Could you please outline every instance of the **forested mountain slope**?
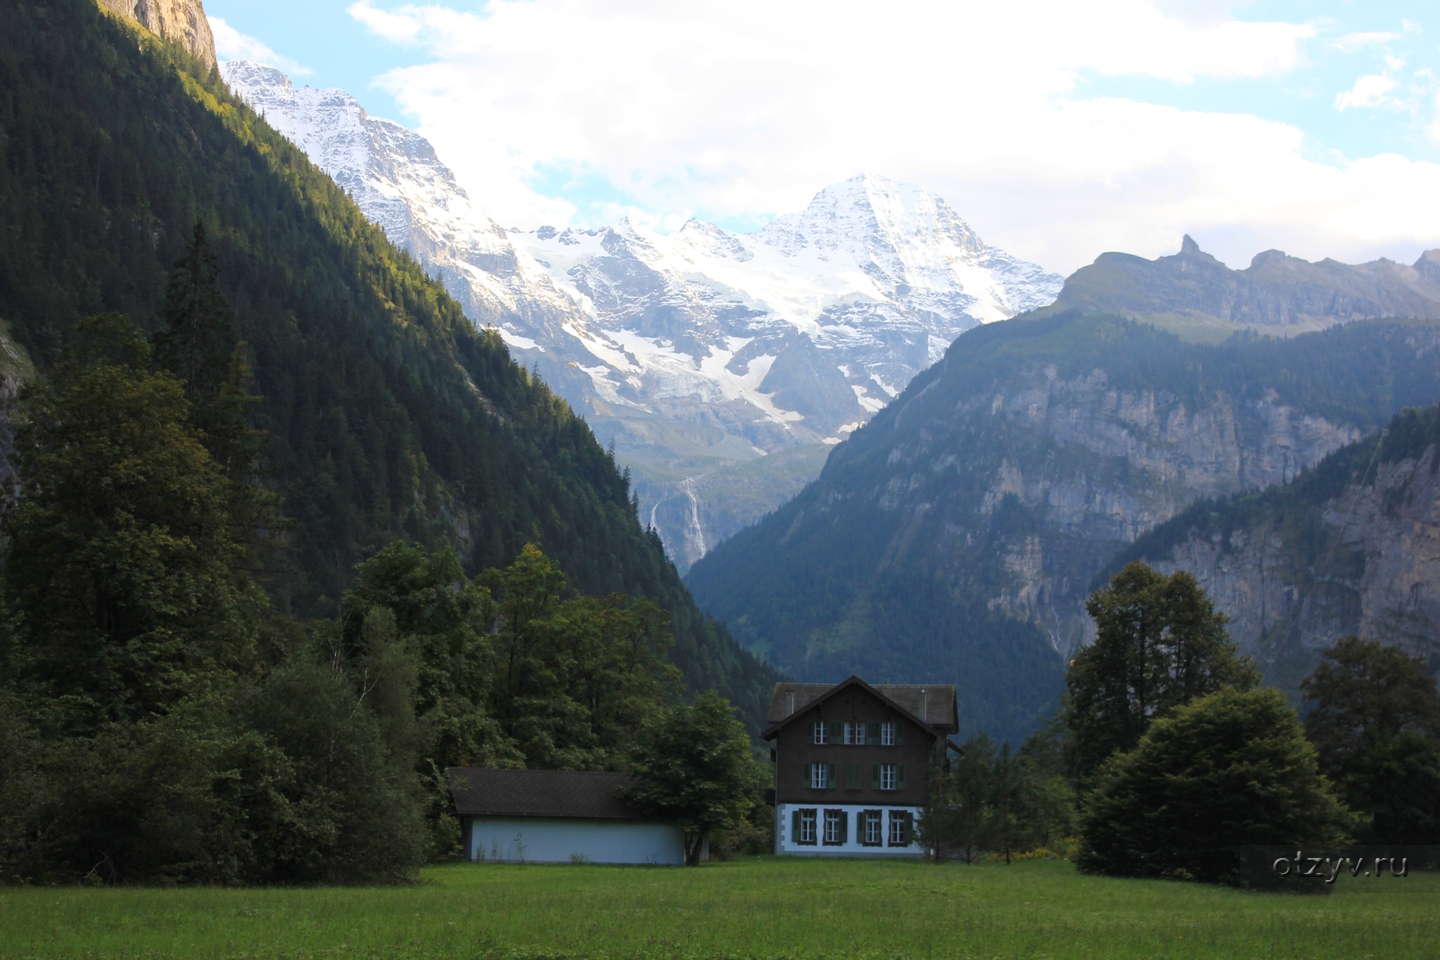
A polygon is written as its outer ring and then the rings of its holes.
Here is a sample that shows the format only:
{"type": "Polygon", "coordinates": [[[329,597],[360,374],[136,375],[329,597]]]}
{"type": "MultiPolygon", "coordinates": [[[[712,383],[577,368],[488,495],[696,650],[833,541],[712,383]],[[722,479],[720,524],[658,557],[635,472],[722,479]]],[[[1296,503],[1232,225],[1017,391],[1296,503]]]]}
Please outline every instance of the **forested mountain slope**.
{"type": "Polygon", "coordinates": [[[1292,693],[1318,662],[1320,653],[1346,634],[1401,646],[1440,663],[1440,406],[1401,412],[1383,431],[1337,451],[1283,487],[1216,501],[1203,501],[1141,538],[1111,566],[1138,558],[1168,573],[1181,568],[1192,572],[1230,620],[1231,636],[1263,665],[1267,679],[1292,693]]]}
{"type": "Polygon", "coordinates": [[[32,363],[43,370],[56,361],[81,316],[119,310],[154,329],[169,268],[183,250],[195,221],[204,222],[219,258],[221,282],[249,348],[256,395],[254,420],[266,433],[265,466],[292,522],[290,564],[271,584],[280,604],[303,616],[332,616],[355,564],[396,538],[456,546],[472,569],[508,563],[530,541],[560,563],[574,588],[589,595],[616,591],[656,598],[673,613],[675,657],[691,687],[717,687],[754,717],[773,673],[736,647],[719,626],[700,615],[658,543],[637,522],[628,484],[586,425],[564,402],[512,361],[499,336],[478,332],[447,294],[373,225],[331,180],[230,92],[206,64],[103,13],[89,0],[2,0],[0,40],[0,317],[10,384],[32,363]]]}
{"type": "Polygon", "coordinates": [[[738,639],[798,678],[838,679],[853,671],[883,680],[957,682],[967,723],[1002,735],[1021,731],[1059,692],[1064,655],[1085,641],[1090,624],[1082,602],[1114,552],[1199,499],[1279,484],[1383,423],[1401,407],[1434,401],[1440,376],[1440,324],[1365,321],[1282,340],[1243,335],[1218,346],[1193,345],[1154,327],[1119,318],[1079,311],[989,324],[961,335],[938,364],[917,377],[901,397],[832,453],[820,478],[781,510],[723,544],[693,568],[687,579],[702,607],[727,621],[738,639]]]}

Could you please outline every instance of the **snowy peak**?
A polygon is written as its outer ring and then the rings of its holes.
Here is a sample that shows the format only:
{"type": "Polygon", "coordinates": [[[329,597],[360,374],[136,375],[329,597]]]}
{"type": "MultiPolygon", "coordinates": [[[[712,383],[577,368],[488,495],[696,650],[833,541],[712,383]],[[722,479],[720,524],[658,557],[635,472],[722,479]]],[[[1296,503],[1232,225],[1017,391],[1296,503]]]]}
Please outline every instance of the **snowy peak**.
{"type": "MultiPolygon", "coordinates": [[[[891,400],[965,329],[1052,302],[1063,279],[987,245],[941,198],[915,186],[868,174],[824,188],[803,211],[780,217],[762,230],[742,235],[693,218],[666,236],[626,220],[598,230],[547,226],[528,232],[505,230],[477,209],[427,140],[389,121],[373,118],[345,91],[297,87],[280,70],[239,60],[220,65],[228,84],[349,192],[365,214],[445,285],[475,323],[495,328],[526,365],[534,367],[633,468],[644,509],[683,568],[737,527],[777,507],[790,487],[760,480],[775,498],[709,506],[698,502],[693,481],[716,469],[740,468],[759,457],[837,443],[891,400]],[[685,491],[685,520],[672,523],[663,507],[678,482],[685,491]],[[732,518],[707,528],[706,514],[732,518]]],[[[802,483],[811,477],[795,466],[785,482],[802,483]]],[[[748,481],[725,486],[743,501],[748,481]]],[[[819,469],[813,454],[792,462],[819,469]]]]}
{"type": "Polygon", "coordinates": [[[545,269],[515,248],[505,230],[473,208],[466,193],[426,139],[391,121],[370,117],[356,99],[340,89],[296,88],[287,75],[269,66],[238,60],[219,65],[229,87],[332,177],[395,244],[406,249],[439,278],[475,322],[497,326],[512,346],[534,345],[519,328],[543,328],[560,337],[560,318],[576,311],[576,305],[556,290],[545,269]]]}

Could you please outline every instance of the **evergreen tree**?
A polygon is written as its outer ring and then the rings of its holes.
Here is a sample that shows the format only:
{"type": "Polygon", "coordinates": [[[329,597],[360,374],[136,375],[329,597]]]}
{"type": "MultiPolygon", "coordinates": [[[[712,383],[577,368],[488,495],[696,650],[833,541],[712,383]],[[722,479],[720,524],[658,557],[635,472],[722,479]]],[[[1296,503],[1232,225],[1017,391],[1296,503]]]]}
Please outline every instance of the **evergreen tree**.
{"type": "Polygon", "coordinates": [[[17,671],[41,715],[58,728],[83,732],[107,721],[136,719],[162,712],[209,679],[248,665],[266,598],[246,572],[246,549],[232,534],[228,482],[191,425],[182,383],[169,374],[148,371],[149,346],[122,315],[102,315],[86,321],[79,347],[47,377],[22,390],[17,436],[18,482],[0,520],[9,542],[3,589],[15,622],[17,671]]]}
{"type": "Polygon", "coordinates": [[[1112,756],[1100,770],[1081,821],[1084,843],[1078,866],[1084,871],[1129,876],[1168,877],[1230,883],[1248,883],[1243,847],[1275,845],[1298,847],[1341,840],[1350,819],[1318,768],[1314,750],[1304,738],[1298,716],[1278,691],[1227,689],[1198,699],[1152,724],[1133,751],[1112,756]]]}
{"type": "Polygon", "coordinates": [[[1318,752],[1321,769],[1336,783],[1345,801],[1368,819],[1358,830],[1360,839],[1373,843],[1440,844],[1440,694],[1422,659],[1397,648],[1351,636],[1339,640],[1300,688],[1312,707],[1304,720],[1306,733],[1318,752]]]}
{"type": "Polygon", "coordinates": [[[1217,611],[1190,574],[1182,571],[1167,577],[1135,561],[1087,600],[1087,609],[1097,625],[1097,640],[1076,655],[1067,674],[1068,699],[1066,713],[1073,773],[1084,784],[1110,755],[1132,749],[1152,722],[1172,710],[1216,690],[1231,687],[1249,689],[1259,680],[1252,661],[1238,656],[1225,628],[1226,617],[1217,611]]]}

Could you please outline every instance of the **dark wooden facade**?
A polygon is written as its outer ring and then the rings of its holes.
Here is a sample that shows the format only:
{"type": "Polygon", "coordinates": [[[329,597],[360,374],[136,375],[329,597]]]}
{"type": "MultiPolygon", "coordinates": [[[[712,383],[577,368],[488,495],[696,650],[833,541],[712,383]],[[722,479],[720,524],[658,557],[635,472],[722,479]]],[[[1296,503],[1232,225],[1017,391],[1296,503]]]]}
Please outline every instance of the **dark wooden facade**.
{"type": "Polygon", "coordinates": [[[887,825],[890,817],[912,817],[925,802],[927,769],[932,755],[948,734],[958,731],[953,685],[870,685],[855,677],[836,685],[777,684],[763,737],[772,743],[775,768],[775,803],[777,818],[777,852],[852,855],[875,853],[920,852],[909,844],[892,843],[888,825],[881,843],[864,843],[864,816],[881,813],[887,825]],[[820,840],[826,815],[838,820],[835,843],[820,840]],[[817,818],[813,839],[800,840],[801,815],[817,818]]]}

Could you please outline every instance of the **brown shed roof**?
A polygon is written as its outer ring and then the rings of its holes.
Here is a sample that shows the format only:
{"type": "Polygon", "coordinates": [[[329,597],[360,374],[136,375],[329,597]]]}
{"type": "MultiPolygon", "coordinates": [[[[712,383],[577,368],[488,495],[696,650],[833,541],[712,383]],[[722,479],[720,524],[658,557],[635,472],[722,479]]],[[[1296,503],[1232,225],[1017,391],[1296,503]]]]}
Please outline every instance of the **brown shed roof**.
{"type": "Polygon", "coordinates": [[[615,773],[451,767],[447,772],[457,812],[461,816],[476,815],[638,820],[646,817],[614,795],[617,789],[631,782],[629,774],[615,773]]]}
{"type": "MultiPolygon", "coordinates": [[[[902,709],[931,726],[946,732],[957,732],[958,726],[955,686],[938,684],[864,684],[870,689],[878,693],[902,709]],[[922,691],[926,694],[922,713],[922,691]]],[[[800,713],[809,705],[853,680],[864,683],[853,677],[839,684],[795,683],[779,683],[775,685],[767,717],[767,726],[781,723],[789,716],[800,713]],[[790,696],[794,693],[793,714],[790,710],[790,696]]]]}

